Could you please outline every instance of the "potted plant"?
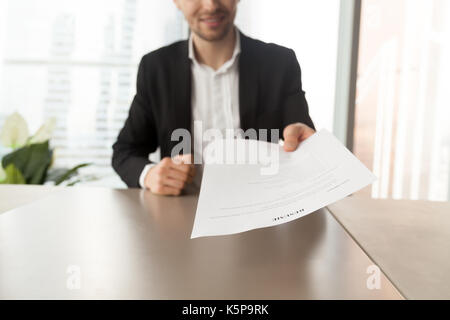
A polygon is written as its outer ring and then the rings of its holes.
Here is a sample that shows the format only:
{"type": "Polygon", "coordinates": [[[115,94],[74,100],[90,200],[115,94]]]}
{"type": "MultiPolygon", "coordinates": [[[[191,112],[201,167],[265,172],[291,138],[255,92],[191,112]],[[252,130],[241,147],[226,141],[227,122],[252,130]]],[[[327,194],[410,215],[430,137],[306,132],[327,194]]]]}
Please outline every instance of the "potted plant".
{"type": "MultiPolygon", "coordinates": [[[[50,146],[49,140],[56,125],[56,119],[48,119],[37,131],[34,135],[29,135],[28,125],[23,117],[19,113],[14,113],[7,118],[0,132],[0,144],[11,151],[2,158],[0,168],[0,184],[33,184],[37,185],[48,184],[60,185],[64,182],[68,185],[73,185],[83,180],[81,179],[72,179],[77,175],[80,168],[91,165],[87,163],[81,164],[69,169],[63,168],[52,168],[54,157],[54,151],[50,146]]],[[[92,179],[92,176],[87,179],[92,179]]]]}

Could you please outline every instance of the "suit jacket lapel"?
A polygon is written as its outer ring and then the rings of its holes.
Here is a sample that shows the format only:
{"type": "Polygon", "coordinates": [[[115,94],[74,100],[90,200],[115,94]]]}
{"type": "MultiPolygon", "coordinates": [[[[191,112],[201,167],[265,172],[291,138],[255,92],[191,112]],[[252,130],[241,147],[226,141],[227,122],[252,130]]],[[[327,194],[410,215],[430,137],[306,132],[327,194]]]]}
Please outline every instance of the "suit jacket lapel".
{"type": "Polygon", "coordinates": [[[252,53],[251,39],[240,33],[241,39],[241,52],[239,60],[239,100],[240,116],[241,128],[245,130],[252,128],[256,128],[257,100],[258,92],[258,69],[257,64],[252,53]]]}
{"type": "MultiPolygon", "coordinates": [[[[241,52],[239,58],[239,104],[241,128],[245,130],[252,128],[256,128],[257,102],[258,92],[258,67],[252,52],[251,39],[241,33],[241,52]]],[[[191,131],[192,112],[191,111],[191,62],[188,56],[188,41],[184,41],[180,46],[172,77],[173,81],[172,96],[172,111],[174,114],[175,126],[173,129],[183,128],[191,131]]]]}

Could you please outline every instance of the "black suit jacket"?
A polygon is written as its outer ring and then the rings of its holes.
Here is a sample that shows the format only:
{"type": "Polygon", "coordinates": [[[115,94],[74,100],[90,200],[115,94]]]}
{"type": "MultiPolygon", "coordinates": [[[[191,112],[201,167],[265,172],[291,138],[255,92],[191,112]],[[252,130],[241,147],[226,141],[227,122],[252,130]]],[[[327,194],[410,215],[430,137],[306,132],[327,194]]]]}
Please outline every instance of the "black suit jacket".
{"type": "MultiPolygon", "coordinates": [[[[130,108],[128,117],[113,147],[112,166],[126,184],[130,187],[139,187],[139,177],[145,166],[150,163],[149,154],[161,147],[161,157],[170,157],[172,148],[179,142],[171,142],[172,132],[180,127],[191,131],[191,62],[188,56],[188,41],[184,40],[159,49],[144,56],[140,62],[137,79],[137,91],[130,108]]],[[[315,128],[309,115],[307,103],[301,82],[301,72],[294,51],[274,44],[269,44],[247,37],[241,33],[241,52],[239,58],[239,102],[241,127],[244,131],[248,129],[279,129],[281,134],[286,126],[293,123],[300,122],[315,128]]]]}

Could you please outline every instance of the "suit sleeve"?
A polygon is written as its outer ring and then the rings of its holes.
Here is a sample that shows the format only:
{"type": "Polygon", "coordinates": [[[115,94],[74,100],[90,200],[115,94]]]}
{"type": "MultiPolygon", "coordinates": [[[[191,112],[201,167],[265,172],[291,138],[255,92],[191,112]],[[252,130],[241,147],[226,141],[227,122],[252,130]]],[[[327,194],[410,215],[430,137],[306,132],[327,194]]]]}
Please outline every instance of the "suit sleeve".
{"type": "Polygon", "coordinates": [[[309,109],[302,86],[301,77],[301,70],[294,51],[289,49],[289,53],[286,74],[287,74],[286,81],[286,98],[283,110],[283,129],[288,125],[299,122],[305,124],[314,129],[316,128],[309,114],[309,109]]]}
{"type": "Polygon", "coordinates": [[[151,163],[149,160],[149,154],[155,152],[158,146],[158,137],[149,99],[148,89],[150,85],[146,77],[146,73],[149,72],[145,63],[145,56],[140,63],[137,77],[136,92],[129,111],[128,117],[113,146],[112,166],[124,182],[131,188],[135,188],[140,187],[139,180],[141,174],[145,166],[151,163]]]}

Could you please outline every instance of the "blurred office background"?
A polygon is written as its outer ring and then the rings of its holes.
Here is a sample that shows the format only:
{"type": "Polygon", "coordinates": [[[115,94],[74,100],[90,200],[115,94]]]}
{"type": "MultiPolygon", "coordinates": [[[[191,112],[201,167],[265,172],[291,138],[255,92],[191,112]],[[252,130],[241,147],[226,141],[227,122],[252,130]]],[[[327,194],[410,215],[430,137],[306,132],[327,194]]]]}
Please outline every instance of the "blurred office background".
{"type": "MultiPolygon", "coordinates": [[[[236,24],[247,35],[269,42],[274,42],[294,49],[302,69],[302,78],[312,116],[318,128],[326,128],[341,136],[344,129],[347,139],[342,139],[379,179],[374,185],[361,191],[361,195],[378,198],[445,200],[450,199],[450,92],[447,88],[449,82],[450,0],[241,0],[236,24]],[[342,99],[342,91],[353,92],[342,99]]],[[[188,36],[188,27],[171,0],[0,0],[0,128],[6,116],[16,111],[24,115],[32,133],[48,118],[55,117],[58,125],[50,142],[55,149],[55,166],[69,167],[86,161],[96,164],[82,170],[82,174],[96,174],[98,179],[87,184],[108,187],[125,187],[110,167],[111,147],[125,119],[134,93],[137,67],[141,57],[148,52],[188,36]]],[[[0,156],[9,150],[0,149],[0,156]]]]}

